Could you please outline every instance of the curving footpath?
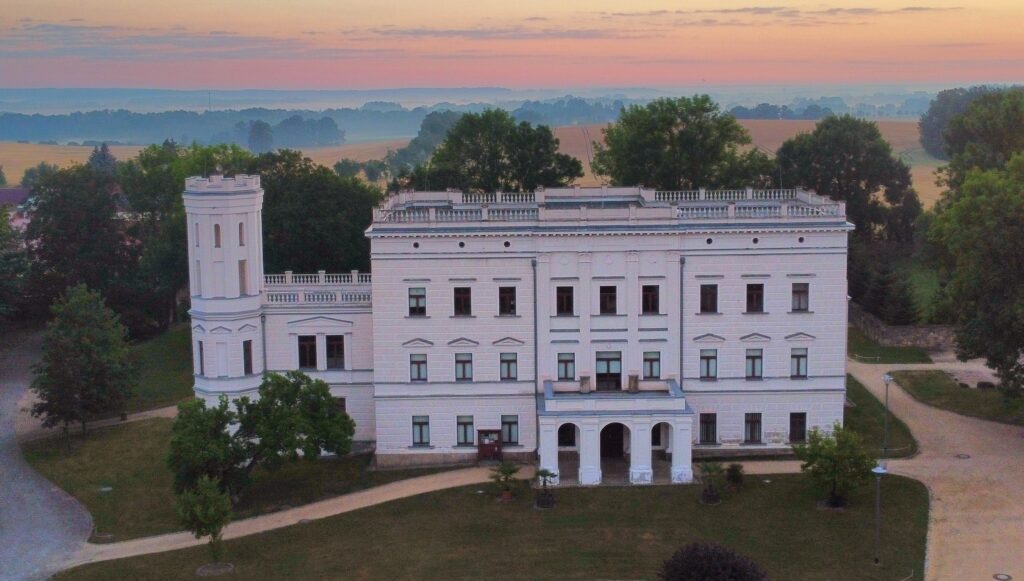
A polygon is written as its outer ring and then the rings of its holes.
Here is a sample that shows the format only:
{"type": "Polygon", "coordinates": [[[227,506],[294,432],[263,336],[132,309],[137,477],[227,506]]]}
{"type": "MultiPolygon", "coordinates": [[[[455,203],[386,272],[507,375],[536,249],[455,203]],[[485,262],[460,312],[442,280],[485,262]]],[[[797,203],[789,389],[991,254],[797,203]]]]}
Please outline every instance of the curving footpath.
{"type": "MultiPolygon", "coordinates": [[[[1015,579],[1024,579],[1024,428],[967,417],[920,403],[893,382],[889,389],[890,410],[907,424],[919,444],[919,454],[911,459],[889,461],[890,472],[920,480],[929,488],[931,498],[926,565],[926,580],[991,580],[995,574],[1009,575],[1015,579]],[[970,458],[957,458],[965,453],[970,458]]],[[[848,371],[882,401],[885,388],[882,376],[890,370],[936,370],[979,369],[980,362],[920,364],[865,364],[852,361],[848,361],[848,371]]]]}
{"type": "Polygon", "coordinates": [[[20,402],[31,381],[31,367],[40,352],[41,332],[4,331],[0,346],[0,580],[46,579],[61,568],[60,562],[66,555],[78,550],[91,533],[92,520],[85,508],[72,497],[34,471],[23,458],[16,438],[15,425],[20,402]]]}

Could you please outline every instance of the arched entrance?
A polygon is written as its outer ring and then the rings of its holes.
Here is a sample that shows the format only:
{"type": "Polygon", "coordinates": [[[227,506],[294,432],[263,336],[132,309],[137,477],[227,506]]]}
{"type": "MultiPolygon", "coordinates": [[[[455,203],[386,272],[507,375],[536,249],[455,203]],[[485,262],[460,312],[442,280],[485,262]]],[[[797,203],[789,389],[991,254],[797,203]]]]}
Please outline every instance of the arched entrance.
{"type": "Polygon", "coordinates": [[[558,446],[558,471],[560,484],[579,484],[579,477],[581,434],[580,427],[572,423],[565,423],[560,425],[557,432],[558,446]]]}
{"type": "Polygon", "coordinates": [[[612,484],[626,484],[629,480],[629,461],[630,429],[625,425],[618,422],[612,422],[602,428],[600,434],[600,454],[601,460],[602,482],[612,484]]]}

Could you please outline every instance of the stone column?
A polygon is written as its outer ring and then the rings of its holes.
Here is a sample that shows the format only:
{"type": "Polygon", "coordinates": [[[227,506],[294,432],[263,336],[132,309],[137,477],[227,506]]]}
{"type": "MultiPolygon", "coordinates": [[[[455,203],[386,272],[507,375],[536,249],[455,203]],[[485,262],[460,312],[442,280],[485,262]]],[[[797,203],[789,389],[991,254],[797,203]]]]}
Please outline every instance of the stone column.
{"type": "Polygon", "coordinates": [[[558,475],[548,481],[551,485],[559,485],[558,445],[557,430],[557,421],[546,419],[541,419],[540,430],[540,440],[538,444],[539,454],[539,468],[548,470],[558,475]]]}
{"type": "Polygon", "coordinates": [[[691,417],[685,416],[671,423],[672,441],[672,453],[671,476],[672,482],[681,484],[692,482],[693,476],[691,455],[692,441],[691,437],[692,421],[691,417]]]}
{"type": "Polygon", "coordinates": [[[629,476],[631,484],[651,484],[653,480],[651,437],[651,424],[649,420],[643,419],[634,422],[630,427],[630,439],[631,445],[630,460],[631,460],[629,476]]]}
{"type": "Polygon", "coordinates": [[[597,485],[601,483],[602,479],[600,449],[600,431],[598,421],[594,419],[588,419],[579,423],[580,431],[580,437],[578,442],[580,463],[579,470],[579,484],[584,485],[597,485]]]}

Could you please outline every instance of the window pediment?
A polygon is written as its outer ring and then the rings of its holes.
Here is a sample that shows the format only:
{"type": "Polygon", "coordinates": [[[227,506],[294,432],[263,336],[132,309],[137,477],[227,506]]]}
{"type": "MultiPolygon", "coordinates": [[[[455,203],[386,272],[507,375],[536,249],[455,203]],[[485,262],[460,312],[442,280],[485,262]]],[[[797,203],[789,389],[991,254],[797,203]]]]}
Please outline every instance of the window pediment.
{"type": "Polygon", "coordinates": [[[771,340],[769,336],[759,333],[751,333],[740,338],[741,341],[746,342],[767,342],[771,340]]]}
{"type": "Polygon", "coordinates": [[[434,345],[434,343],[428,340],[421,338],[417,338],[409,340],[403,343],[403,347],[411,348],[420,347],[430,347],[434,345]]]}
{"type": "Polygon", "coordinates": [[[725,338],[711,333],[707,333],[693,338],[694,341],[700,343],[715,343],[724,342],[725,338]]]}
{"type": "Polygon", "coordinates": [[[807,341],[816,339],[816,337],[807,333],[803,332],[798,332],[786,336],[785,339],[789,341],[807,341]]]}
{"type": "Polygon", "coordinates": [[[326,330],[342,328],[350,328],[354,326],[352,321],[325,316],[316,316],[287,322],[288,329],[322,329],[326,330]]]}
{"type": "Polygon", "coordinates": [[[478,342],[464,337],[461,337],[448,342],[447,345],[451,346],[462,347],[466,347],[477,346],[480,344],[478,342]]]}
{"type": "Polygon", "coordinates": [[[510,337],[504,337],[493,342],[492,345],[499,346],[520,346],[526,343],[516,338],[510,337]]]}

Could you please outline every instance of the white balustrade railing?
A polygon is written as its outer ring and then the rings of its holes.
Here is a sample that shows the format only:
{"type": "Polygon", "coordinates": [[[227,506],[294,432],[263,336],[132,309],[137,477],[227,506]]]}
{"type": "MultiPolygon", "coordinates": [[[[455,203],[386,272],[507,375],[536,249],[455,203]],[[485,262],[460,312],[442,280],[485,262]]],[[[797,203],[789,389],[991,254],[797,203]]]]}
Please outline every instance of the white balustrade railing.
{"type": "Polygon", "coordinates": [[[436,209],[435,214],[436,220],[440,222],[459,222],[478,221],[482,219],[482,210],[478,209],[436,209]]]}
{"type": "Polygon", "coordinates": [[[462,193],[462,199],[463,203],[497,203],[497,193],[462,193]]]}
{"type": "Polygon", "coordinates": [[[501,193],[501,201],[504,203],[534,203],[536,199],[536,195],[532,192],[516,193],[518,192],[501,193]]]}
{"type": "Polygon", "coordinates": [[[303,291],[274,291],[266,293],[266,303],[271,304],[296,304],[350,304],[367,305],[371,303],[372,295],[370,291],[303,291]]]}
{"type": "Polygon", "coordinates": [[[282,286],[320,286],[329,285],[333,286],[346,285],[368,285],[372,283],[372,275],[368,273],[360,273],[354,270],[349,273],[330,274],[323,271],[313,274],[298,274],[287,271],[282,274],[264,274],[264,284],[269,287],[282,286]]]}
{"type": "Polygon", "coordinates": [[[501,221],[534,221],[538,219],[539,213],[537,208],[492,208],[488,210],[488,220],[501,221]]]}
{"type": "Polygon", "coordinates": [[[728,218],[729,207],[724,205],[716,206],[679,206],[677,212],[677,216],[681,219],[703,219],[728,218]]]}

